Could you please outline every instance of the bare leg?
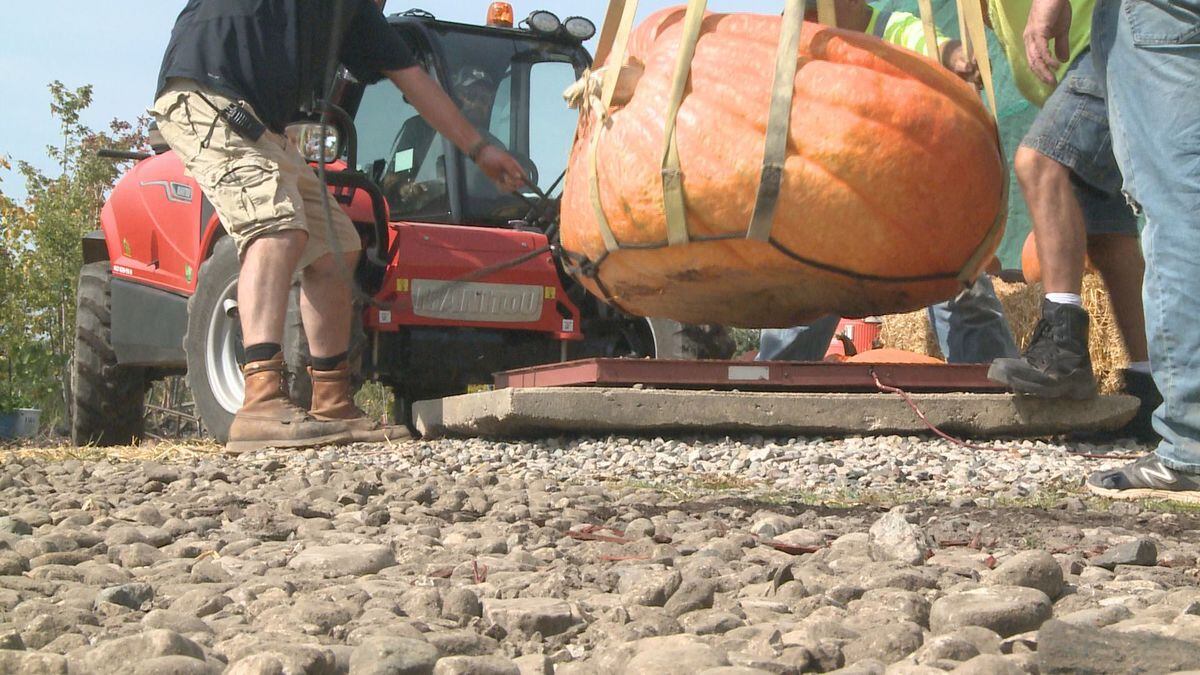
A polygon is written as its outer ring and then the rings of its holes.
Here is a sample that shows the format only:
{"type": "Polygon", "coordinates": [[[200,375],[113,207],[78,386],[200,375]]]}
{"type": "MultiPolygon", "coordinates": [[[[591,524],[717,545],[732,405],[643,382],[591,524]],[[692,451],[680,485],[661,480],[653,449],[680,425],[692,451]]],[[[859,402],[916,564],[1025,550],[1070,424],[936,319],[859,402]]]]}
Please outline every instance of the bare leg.
{"type": "Polygon", "coordinates": [[[311,355],[315,357],[330,357],[347,352],[349,344],[351,317],[353,309],[351,287],[352,280],[345,278],[346,273],[353,270],[359,255],[359,251],[344,253],[344,267],[329,253],[319,258],[303,270],[301,280],[301,312],[311,355]]]}
{"type": "MultiPolygon", "coordinates": [[[[285,368],[281,355],[274,359],[247,364],[243,369],[246,389],[243,403],[230,425],[227,451],[235,454],[270,447],[303,447],[351,441],[354,437],[347,424],[313,419],[289,400],[286,391],[285,368]]],[[[238,286],[239,312],[245,344],[280,343],[295,269],[307,243],[307,234],[297,229],[255,238],[244,251],[238,286]]]]}
{"type": "Polygon", "coordinates": [[[1085,225],[1077,197],[1070,180],[1070,170],[1058,162],[1028,147],[1020,147],[1015,155],[1014,168],[1031,215],[1043,278],[1045,293],[1070,293],[1077,294],[1081,292],[1085,253],[1085,225]]]}
{"type": "Polygon", "coordinates": [[[286,230],[281,232],[256,238],[245,248],[238,283],[238,304],[244,344],[281,343],[291,284],[295,270],[307,242],[307,233],[300,230],[286,230]]]}
{"type": "Polygon", "coordinates": [[[1134,363],[1148,360],[1147,342],[1142,297],[1142,284],[1145,268],[1139,240],[1134,236],[1115,234],[1090,235],[1087,240],[1089,255],[1104,281],[1110,295],[1116,320],[1130,358],[1134,363]]]}
{"type": "MultiPolygon", "coordinates": [[[[989,378],[1006,385],[1016,393],[1047,398],[1089,399],[1097,395],[1097,389],[1088,348],[1089,315],[1082,306],[1071,302],[1055,302],[1046,298],[1042,304],[1042,317],[1031,341],[1020,359],[1003,358],[995,360],[989,369],[989,378]]],[[[1034,150],[1023,146],[1017,150],[1014,167],[1031,213],[1046,293],[1072,294],[1078,297],[1082,289],[1082,278],[1085,255],[1085,226],[1081,208],[1071,182],[1068,168],[1034,150]]]]}
{"type": "MultiPolygon", "coordinates": [[[[348,253],[326,253],[303,270],[301,281],[301,311],[311,355],[315,358],[328,358],[346,353],[349,346],[351,318],[353,313],[351,279],[346,278],[347,272],[355,267],[360,251],[356,250],[348,253]],[[340,264],[335,255],[343,255],[344,264],[340,264]]],[[[402,427],[384,426],[366,416],[353,402],[352,372],[346,363],[332,370],[309,369],[312,380],[312,397],[310,413],[316,419],[343,423],[348,425],[355,440],[365,442],[380,442],[408,437],[408,431],[402,427]]]]}

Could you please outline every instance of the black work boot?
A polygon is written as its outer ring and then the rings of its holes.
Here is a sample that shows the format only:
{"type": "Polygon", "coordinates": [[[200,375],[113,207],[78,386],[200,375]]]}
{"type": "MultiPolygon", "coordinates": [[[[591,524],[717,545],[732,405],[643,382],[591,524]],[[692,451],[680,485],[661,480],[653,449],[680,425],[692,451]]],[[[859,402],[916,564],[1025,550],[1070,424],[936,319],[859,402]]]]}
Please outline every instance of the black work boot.
{"type": "Polygon", "coordinates": [[[987,375],[992,380],[1006,385],[1016,393],[1045,398],[1063,398],[1079,400],[1094,398],[1098,392],[1088,349],[1089,314],[1081,307],[1044,300],[1041,319],[1022,358],[1017,359],[1007,358],[994,360],[987,375]]]}

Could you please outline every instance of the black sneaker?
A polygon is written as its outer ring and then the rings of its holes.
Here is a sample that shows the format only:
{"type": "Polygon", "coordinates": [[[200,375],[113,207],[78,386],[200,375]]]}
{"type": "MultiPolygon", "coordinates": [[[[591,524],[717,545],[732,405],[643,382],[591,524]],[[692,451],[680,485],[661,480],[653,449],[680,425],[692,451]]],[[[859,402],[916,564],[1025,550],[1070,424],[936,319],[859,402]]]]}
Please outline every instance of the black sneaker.
{"type": "Polygon", "coordinates": [[[1095,494],[1113,499],[1130,500],[1155,499],[1200,504],[1200,476],[1174,470],[1162,464],[1156,454],[1152,453],[1118,469],[1093,473],[1086,482],[1088,489],[1095,494]]]}
{"type": "Polygon", "coordinates": [[[987,374],[991,380],[1007,385],[1015,393],[1044,398],[1062,398],[1082,400],[1096,397],[1098,392],[1088,349],[1088,313],[1081,307],[1044,300],[1041,318],[1022,358],[1007,358],[994,360],[987,374]]]}
{"type": "Polygon", "coordinates": [[[1152,442],[1160,439],[1160,435],[1152,428],[1152,414],[1164,401],[1150,373],[1126,369],[1121,372],[1124,393],[1137,397],[1140,402],[1139,409],[1134,418],[1123,428],[1116,433],[1120,435],[1131,437],[1143,442],[1152,442]]]}

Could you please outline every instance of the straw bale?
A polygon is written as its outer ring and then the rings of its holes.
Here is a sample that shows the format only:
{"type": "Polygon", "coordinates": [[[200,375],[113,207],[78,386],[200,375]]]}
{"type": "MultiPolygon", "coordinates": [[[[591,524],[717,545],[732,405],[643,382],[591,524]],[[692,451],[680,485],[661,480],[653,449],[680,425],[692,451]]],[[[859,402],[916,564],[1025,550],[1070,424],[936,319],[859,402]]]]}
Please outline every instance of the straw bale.
{"type": "MultiPolygon", "coordinates": [[[[1084,277],[1082,297],[1091,317],[1089,348],[1096,376],[1103,394],[1120,390],[1120,370],[1128,366],[1129,360],[1115,320],[1107,291],[1098,275],[1091,272],[1084,277]]],[[[1007,283],[995,278],[995,287],[1019,346],[1024,350],[1040,317],[1043,292],[1041,284],[1007,283]]],[[[881,338],[885,346],[942,357],[925,310],[884,317],[881,338]]]]}
{"type": "Polygon", "coordinates": [[[161,440],[148,440],[137,445],[113,447],[100,447],[92,446],[74,447],[58,439],[45,438],[22,443],[7,444],[0,449],[0,463],[16,460],[32,460],[56,462],[69,460],[130,462],[145,461],[182,461],[219,455],[224,448],[211,439],[161,440]]]}

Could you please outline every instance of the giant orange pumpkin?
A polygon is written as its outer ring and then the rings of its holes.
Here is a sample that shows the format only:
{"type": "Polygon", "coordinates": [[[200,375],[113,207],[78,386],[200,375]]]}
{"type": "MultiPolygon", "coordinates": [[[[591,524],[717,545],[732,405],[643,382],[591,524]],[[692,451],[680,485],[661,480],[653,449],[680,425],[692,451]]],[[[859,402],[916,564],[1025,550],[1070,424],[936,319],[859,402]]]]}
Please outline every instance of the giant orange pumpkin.
{"type": "MultiPolygon", "coordinates": [[[[602,263],[592,274],[577,274],[590,290],[632,313],[691,322],[759,327],[792,325],[828,313],[857,316],[907,311],[953,296],[960,286],[955,277],[981,248],[989,260],[997,242],[988,235],[1002,215],[1006,169],[999,151],[995,124],[973,89],[932,60],[865,35],[806,22],[802,31],[786,166],[772,236],[786,252],[768,243],[743,239],[701,242],[649,249],[623,248],[607,255],[590,194],[589,144],[600,128],[597,110],[585,108],[569,165],[562,208],[562,244],[574,257],[602,263]]],[[[677,137],[691,237],[745,233],[756,203],[781,17],[744,14],[708,14],[705,19],[693,62],[690,84],[677,119],[677,137]]],[[[652,15],[633,32],[625,63],[641,76],[624,83],[599,143],[597,160],[600,202],[617,241],[624,247],[655,245],[667,241],[660,171],[667,104],[685,9],[676,7],[652,15]]]]}
{"type": "Polygon", "coordinates": [[[1026,238],[1022,248],[1021,259],[1022,270],[1025,281],[1030,284],[1040,282],[1042,277],[1037,247],[1036,239],[1033,231],[1030,231],[1026,238]]]}

